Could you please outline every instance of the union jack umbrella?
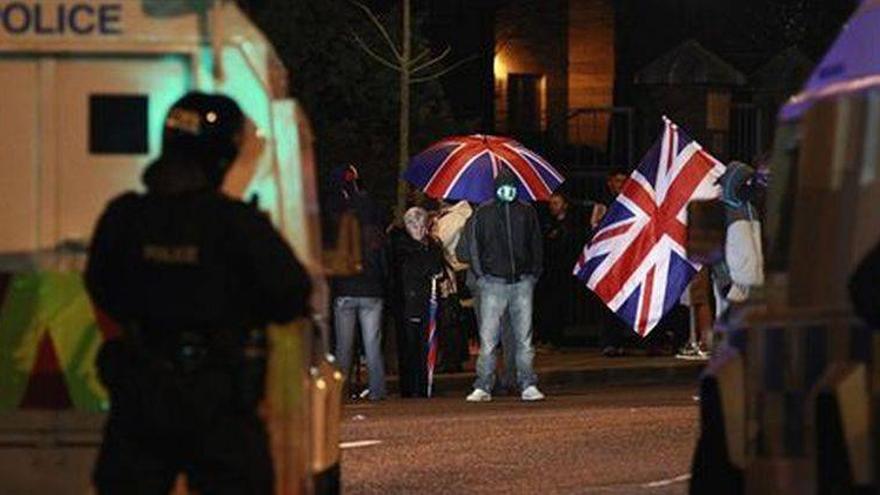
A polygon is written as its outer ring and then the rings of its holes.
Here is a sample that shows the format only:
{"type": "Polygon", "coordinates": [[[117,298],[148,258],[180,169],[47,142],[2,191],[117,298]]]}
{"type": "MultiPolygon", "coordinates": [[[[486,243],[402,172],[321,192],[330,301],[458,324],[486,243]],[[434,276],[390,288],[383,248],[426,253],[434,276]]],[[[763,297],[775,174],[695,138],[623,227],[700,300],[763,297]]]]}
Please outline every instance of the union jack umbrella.
{"type": "Polygon", "coordinates": [[[494,180],[503,166],[509,168],[517,178],[518,198],[533,200],[547,200],[552,193],[565,179],[544,159],[515,140],[502,137],[475,134],[467,136],[451,137],[438,142],[411,159],[403,178],[435,199],[466,200],[479,203],[493,198],[495,193],[494,180]]]}
{"type": "Polygon", "coordinates": [[[574,269],[574,274],[596,293],[603,302],[642,337],[646,336],[677,301],[701,265],[689,261],[685,248],[686,243],[687,205],[691,200],[719,198],[720,189],[715,183],[725,170],[725,166],[665,117],[663,135],[652,147],[632,174],[600,223],[591,241],[587,244],[574,269]]]}
{"type": "Polygon", "coordinates": [[[427,341],[428,347],[426,363],[427,373],[427,397],[432,397],[433,377],[438,353],[437,326],[438,298],[437,293],[438,280],[441,275],[434,275],[431,280],[431,292],[430,296],[429,309],[427,333],[427,341]]]}

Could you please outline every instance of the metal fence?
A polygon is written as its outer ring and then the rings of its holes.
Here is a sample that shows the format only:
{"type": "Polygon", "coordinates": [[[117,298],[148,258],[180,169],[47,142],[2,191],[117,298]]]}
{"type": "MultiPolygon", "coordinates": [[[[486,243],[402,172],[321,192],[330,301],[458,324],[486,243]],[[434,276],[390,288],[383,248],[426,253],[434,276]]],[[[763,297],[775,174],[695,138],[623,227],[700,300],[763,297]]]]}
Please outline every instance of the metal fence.
{"type": "Polygon", "coordinates": [[[634,165],[636,148],[635,141],[635,110],[630,107],[590,107],[571,109],[564,124],[564,132],[557,128],[548,130],[541,144],[542,151],[556,164],[567,178],[563,191],[571,198],[577,200],[598,200],[605,197],[605,181],[608,171],[617,168],[629,169],[634,165]],[[565,136],[565,143],[558,143],[559,136],[565,136]]]}
{"type": "Polygon", "coordinates": [[[733,104],[731,111],[731,116],[729,140],[729,159],[752,163],[766,150],[769,145],[766,141],[768,123],[765,109],[750,103],[733,104]]]}
{"type": "Polygon", "coordinates": [[[568,141],[571,154],[570,161],[576,168],[604,168],[610,165],[632,165],[634,157],[634,109],[630,107],[589,107],[573,109],[569,112],[566,123],[568,141]]]}

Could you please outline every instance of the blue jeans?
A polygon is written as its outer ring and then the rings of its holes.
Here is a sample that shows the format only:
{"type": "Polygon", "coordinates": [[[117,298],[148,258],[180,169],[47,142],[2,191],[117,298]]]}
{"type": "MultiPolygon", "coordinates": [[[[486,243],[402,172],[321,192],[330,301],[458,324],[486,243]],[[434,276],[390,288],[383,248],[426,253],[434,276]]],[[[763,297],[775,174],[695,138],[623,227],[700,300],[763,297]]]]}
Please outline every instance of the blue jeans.
{"type": "MultiPolygon", "coordinates": [[[[504,363],[501,380],[501,386],[511,390],[516,386],[517,382],[515,358],[517,343],[515,336],[511,328],[510,321],[510,315],[509,310],[503,313],[500,323],[500,335],[501,349],[504,363]]],[[[473,308],[476,314],[477,322],[479,329],[481,315],[480,308],[479,285],[473,272],[469,272],[466,281],[467,285],[473,296],[473,308]]],[[[490,388],[485,390],[491,392],[490,388]]]]}
{"type": "Polygon", "coordinates": [[[501,320],[506,310],[509,314],[511,328],[516,341],[516,359],[517,381],[521,389],[537,384],[537,377],[533,370],[534,350],[532,346],[532,314],[535,279],[530,277],[517,283],[510,284],[490,276],[485,276],[478,280],[480,303],[480,351],[477,363],[477,378],[473,386],[491,392],[495,378],[495,351],[499,344],[501,333],[501,320]]]}
{"type": "Polygon", "coordinates": [[[336,358],[341,369],[347,374],[351,367],[352,363],[355,338],[355,322],[359,321],[362,334],[362,338],[368,366],[370,399],[377,400],[386,397],[385,375],[381,344],[381,324],[383,308],[383,302],[381,298],[368,297],[337,297],[334,301],[334,317],[336,337],[336,358]]]}

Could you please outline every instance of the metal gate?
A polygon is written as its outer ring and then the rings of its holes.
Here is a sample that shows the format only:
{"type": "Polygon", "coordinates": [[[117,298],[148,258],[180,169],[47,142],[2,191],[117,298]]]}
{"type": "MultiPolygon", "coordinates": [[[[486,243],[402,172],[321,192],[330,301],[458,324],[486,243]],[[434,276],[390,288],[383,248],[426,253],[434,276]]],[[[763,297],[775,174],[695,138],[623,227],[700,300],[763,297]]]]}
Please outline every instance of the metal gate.
{"type": "Polygon", "coordinates": [[[769,144],[765,140],[767,123],[765,123],[766,113],[764,109],[751,103],[732,104],[729,140],[729,159],[751,163],[755,162],[758,157],[765,152],[769,144]]]}
{"type": "MultiPolygon", "coordinates": [[[[606,196],[605,181],[609,171],[617,169],[630,170],[634,167],[636,158],[635,112],[632,107],[589,107],[573,109],[569,113],[566,121],[567,133],[567,143],[561,146],[546,142],[542,151],[546,152],[553,163],[559,166],[566,178],[564,192],[573,200],[577,202],[600,200],[606,196]]],[[[547,137],[557,135],[549,131],[547,137]]]]}

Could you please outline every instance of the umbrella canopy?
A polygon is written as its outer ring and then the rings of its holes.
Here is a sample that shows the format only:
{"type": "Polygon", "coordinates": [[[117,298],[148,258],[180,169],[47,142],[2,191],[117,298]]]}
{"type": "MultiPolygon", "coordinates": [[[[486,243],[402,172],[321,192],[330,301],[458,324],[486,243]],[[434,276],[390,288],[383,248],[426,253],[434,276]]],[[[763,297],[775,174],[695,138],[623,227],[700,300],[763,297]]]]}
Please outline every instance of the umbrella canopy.
{"type": "Polygon", "coordinates": [[[494,180],[503,166],[507,168],[517,177],[519,198],[533,200],[546,200],[565,179],[546,160],[516,141],[508,138],[484,135],[470,135],[447,138],[433,145],[411,159],[403,178],[433,198],[481,202],[491,199],[495,194],[494,180]]]}

